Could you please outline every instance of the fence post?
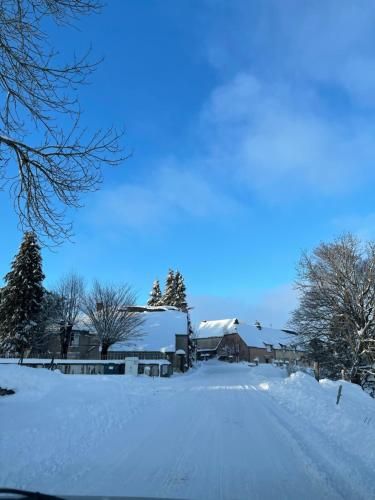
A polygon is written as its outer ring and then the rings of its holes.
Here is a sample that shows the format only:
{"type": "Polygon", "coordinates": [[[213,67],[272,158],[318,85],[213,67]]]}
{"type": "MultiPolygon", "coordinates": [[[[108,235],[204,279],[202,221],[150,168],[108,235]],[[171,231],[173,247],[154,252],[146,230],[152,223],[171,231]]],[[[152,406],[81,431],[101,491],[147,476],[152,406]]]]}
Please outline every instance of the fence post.
{"type": "Polygon", "coordinates": [[[320,377],[320,371],[319,362],[314,362],[314,368],[313,366],[314,372],[314,374],[317,381],[319,381],[320,377]]]}
{"type": "Polygon", "coordinates": [[[336,405],[338,405],[342,395],[342,386],[340,383],[337,396],[336,405]]]}

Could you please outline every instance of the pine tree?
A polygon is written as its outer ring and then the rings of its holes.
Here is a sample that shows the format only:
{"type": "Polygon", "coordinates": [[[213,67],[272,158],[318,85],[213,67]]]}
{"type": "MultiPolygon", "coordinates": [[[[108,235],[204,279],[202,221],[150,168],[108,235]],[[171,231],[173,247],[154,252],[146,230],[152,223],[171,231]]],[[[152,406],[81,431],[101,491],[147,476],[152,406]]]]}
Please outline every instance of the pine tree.
{"type": "Polygon", "coordinates": [[[39,246],[34,232],[27,232],[24,236],[20,249],[12,263],[11,270],[5,277],[5,285],[2,290],[0,308],[0,350],[10,353],[23,356],[24,352],[31,347],[38,321],[42,310],[44,290],[42,284],[44,277],[42,270],[42,260],[39,246]]]}
{"type": "Polygon", "coordinates": [[[175,296],[174,305],[183,311],[187,311],[188,306],[186,298],[186,288],[182,274],[178,271],[177,271],[175,275],[175,296]]]}
{"type": "Polygon", "coordinates": [[[157,306],[161,305],[162,301],[162,295],[159,282],[157,279],[153,284],[153,287],[149,295],[150,295],[149,299],[147,303],[148,306],[157,306]]]}
{"type": "Polygon", "coordinates": [[[176,286],[175,275],[174,270],[170,269],[167,276],[166,282],[165,289],[162,299],[162,304],[168,306],[175,306],[176,298],[176,286]]]}

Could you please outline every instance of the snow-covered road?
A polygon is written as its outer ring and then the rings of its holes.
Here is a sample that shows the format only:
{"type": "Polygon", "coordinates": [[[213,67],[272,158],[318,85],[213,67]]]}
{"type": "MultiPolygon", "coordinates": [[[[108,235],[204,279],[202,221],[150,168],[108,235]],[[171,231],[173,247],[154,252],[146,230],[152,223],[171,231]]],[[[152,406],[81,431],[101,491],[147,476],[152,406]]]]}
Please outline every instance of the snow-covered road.
{"type": "MultiPolygon", "coordinates": [[[[285,387],[285,373],[274,367],[249,368],[245,365],[231,365],[214,362],[205,364],[194,372],[167,380],[153,380],[146,378],[59,376],[53,378],[52,389],[38,387],[34,402],[29,392],[22,397],[0,401],[1,430],[5,413],[14,420],[4,423],[8,431],[0,445],[0,480],[3,484],[62,494],[155,496],[164,497],[222,499],[258,498],[265,499],[369,498],[375,496],[374,480],[375,470],[369,461],[361,460],[361,454],[354,454],[337,439],[337,434],[328,432],[319,425],[319,415],[314,413],[314,406],[321,414],[322,402],[310,406],[302,400],[299,414],[277,397],[283,391],[270,389],[271,385],[285,387]]],[[[317,386],[329,403],[334,393],[325,391],[310,377],[304,376],[305,390],[317,386]]],[[[374,401],[363,395],[371,409],[374,401]]]]}

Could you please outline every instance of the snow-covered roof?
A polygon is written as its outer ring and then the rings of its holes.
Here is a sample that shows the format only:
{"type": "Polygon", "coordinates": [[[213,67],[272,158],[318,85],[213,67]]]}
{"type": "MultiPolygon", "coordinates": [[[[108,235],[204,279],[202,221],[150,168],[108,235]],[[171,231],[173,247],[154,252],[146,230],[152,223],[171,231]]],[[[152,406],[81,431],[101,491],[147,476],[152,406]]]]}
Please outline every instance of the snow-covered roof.
{"type": "Polygon", "coordinates": [[[200,338],[221,337],[227,333],[233,333],[235,325],[238,320],[235,318],[233,319],[228,319],[209,321],[203,321],[200,323],[196,333],[196,338],[200,338]]]}
{"type": "Polygon", "coordinates": [[[169,310],[180,311],[180,309],[174,306],[161,305],[159,306],[154,306],[144,305],[146,306],[138,305],[135,305],[131,306],[123,306],[123,308],[122,309],[130,311],[139,312],[153,312],[164,311],[169,310]]]}
{"type": "Polygon", "coordinates": [[[281,330],[271,328],[263,327],[259,329],[255,326],[240,322],[237,326],[237,330],[241,337],[245,342],[248,346],[255,347],[264,347],[264,345],[271,345],[274,347],[278,347],[281,345],[288,345],[292,343],[295,339],[295,337],[281,330]]]}
{"type": "MultiPolygon", "coordinates": [[[[80,313],[78,317],[76,319],[73,326],[73,331],[77,331],[86,332],[89,334],[95,335],[96,334],[95,330],[90,324],[90,322],[86,314],[82,313],[80,313]]],[[[54,322],[56,323],[51,324],[50,329],[52,331],[58,331],[60,328],[60,323],[58,322],[54,322]]]]}
{"type": "Polygon", "coordinates": [[[233,319],[229,319],[201,322],[197,331],[196,338],[200,338],[221,337],[228,334],[234,333],[238,333],[247,345],[251,347],[263,347],[268,344],[278,347],[281,345],[289,345],[295,340],[295,336],[279,329],[268,328],[262,326],[260,330],[254,325],[250,325],[235,318],[233,319]]]}
{"type": "Polygon", "coordinates": [[[175,334],[187,334],[187,319],[186,314],[175,308],[168,308],[162,311],[147,312],[137,313],[145,320],[142,329],[144,334],[143,338],[128,342],[119,342],[111,346],[109,350],[114,351],[140,352],[145,351],[171,352],[175,352],[176,348],[175,343],[175,334]]]}
{"type": "Polygon", "coordinates": [[[95,333],[95,332],[94,328],[90,325],[90,322],[86,314],[82,313],[80,313],[80,314],[77,318],[73,328],[75,330],[85,330],[89,332],[90,333],[95,333]]]}

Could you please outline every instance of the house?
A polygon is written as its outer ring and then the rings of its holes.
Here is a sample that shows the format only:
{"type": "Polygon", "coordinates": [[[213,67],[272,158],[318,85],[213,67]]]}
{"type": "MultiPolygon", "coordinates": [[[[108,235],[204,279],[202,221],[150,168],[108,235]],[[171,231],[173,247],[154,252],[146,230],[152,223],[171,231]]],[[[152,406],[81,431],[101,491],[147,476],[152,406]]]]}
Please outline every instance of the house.
{"type": "MultiPolygon", "coordinates": [[[[99,357],[99,351],[100,343],[95,331],[90,330],[84,317],[81,317],[75,324],[72,330],[70,343],[68,351],[67,358],[72,359],[97,359],[99,357]]],[[[51,328],[54,330],[54,334],[50,336],[47,346],[43,353],[43,356],[49,354],[58,357],[60,353],[60,341],[59,332],[60,326],[56,325],[51,328]]]]}
{"type": "Polygon", "coordinates": [[[201,359],[206,359],[209,357],[217,357],[224,360],[269,363],[274,361],[287,363],[297,361],[301,358],[301,353],[294,345],[296,339],[294,332],[264,327],[260,325],[251,325],[234,318],[214,321],[202,321],[197,330],[195,337],[197,348],[197,356],[201,359]]]}
{"type": "MultiPolygon", "coordinates": [[[[84,319],[76,324],[72,331],[71,341],[66,359],[60,359],[60,348],[59,325],[53,325],[53,334],[49,337],[48,344],[44,349],[24,358],[23,364],[27,366],[54,368],[68,374],[146,374],[152,376],[169,376],[175,371],[185,372],[189,368],[191,361],[191,347],[188,332],[188,314],[172,306],[153,307],[135,306],[130,309],[136,314],[141,315],[144,321],[142,327],[142,336],[136,339],[116,343],[111,346],[105,359],[101,359],[100,342],[97,334],[89,329],[84,319]]],[[[19,358],[9,359],[0,359],[0,363],[4,362],[19,363],[19,358]]]]}
{"type": "Polygon", "coordinates": [[[142,326],[143,338],[115,343],[109,349],[107,359],[115,359],[138,358],[140,365],[142,360],[166,360],[170,362],[172,370],[184,372],[189,368],[191,359],[188,331],[188,320],[187,313],[170,306],[152,307],[134,306],[134,312],[141,315],[144,322],[142,326]]]}

